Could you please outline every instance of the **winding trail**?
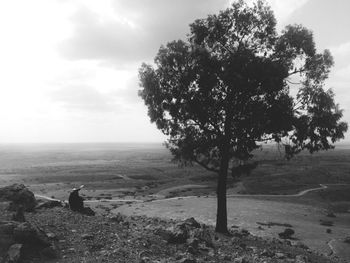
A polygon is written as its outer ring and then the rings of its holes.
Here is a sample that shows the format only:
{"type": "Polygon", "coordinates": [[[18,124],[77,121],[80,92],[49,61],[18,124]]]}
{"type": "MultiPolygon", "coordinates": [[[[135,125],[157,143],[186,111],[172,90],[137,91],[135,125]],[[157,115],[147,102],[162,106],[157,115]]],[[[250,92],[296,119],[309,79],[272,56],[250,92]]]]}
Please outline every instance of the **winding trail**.
{"type": "MultiPolygon", "coordinates": [[[[233,194],[227,195],[227,198],[240,197],[300,197],[314,191],[317,191],[328,188],[328,186],[320,183],[320,187],[307,189],[299,192],[300,193],[294,194],[285,195],[259,194],[233,194]]],[[[171,200],[185,199],[194,198],[198,196],[179,196],[177,197],[165,198],[149,200],[127,199],[110,199],[88,200],[84,200],[84,203],[115,202],[159,202],[171,200]]],[[[53,198],[43,195],[35,194],[35,197],[47,200],[56,201],[63,201],[58,199],[53,198]]],[[[216,198],[216,196],[215,195],[211,195],[207,197],[210,198],[216,198]]],[[[63,202],[67,202],[65,199],[63,202]]]]}

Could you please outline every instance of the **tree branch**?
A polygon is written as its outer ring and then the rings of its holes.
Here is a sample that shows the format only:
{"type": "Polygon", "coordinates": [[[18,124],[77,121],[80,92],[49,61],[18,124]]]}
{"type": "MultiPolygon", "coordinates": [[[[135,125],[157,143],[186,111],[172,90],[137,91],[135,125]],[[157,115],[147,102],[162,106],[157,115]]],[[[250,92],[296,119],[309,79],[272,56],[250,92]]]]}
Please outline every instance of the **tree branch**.
{"type": "Polygon", "coordinates": [[[297,73],[301,73],[306,71],[306,69],[304,68],[299,70],[294,70],[294,71],[288,74],[288,77],[297,73]]]}
{"type": "Polygon", "coordinates": [[[195,162],[203,167],[207,170],[213,172],[219,173],[219,170],[212,167],[209,167],[208,165],[201,162],[195,158],[194,157],[194,162],[195,162]]]}

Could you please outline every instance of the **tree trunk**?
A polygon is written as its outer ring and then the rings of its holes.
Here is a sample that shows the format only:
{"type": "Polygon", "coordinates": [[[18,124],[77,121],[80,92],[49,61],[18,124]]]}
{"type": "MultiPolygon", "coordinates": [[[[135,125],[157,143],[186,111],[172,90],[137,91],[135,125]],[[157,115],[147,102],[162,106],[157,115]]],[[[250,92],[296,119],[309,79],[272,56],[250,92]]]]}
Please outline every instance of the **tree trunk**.
{"type": "Polygon", "coordinates": [[[226,233],[228,232],[227,223],[227,209],[226,190],[227,176],[229,161],[229,151],[228,146],[225,145],[224,148],[223,152],[220,166],[220,170],[218,178],[217,191],[217,212],[216,227],[215,231],[221,233],[226,233]]]}

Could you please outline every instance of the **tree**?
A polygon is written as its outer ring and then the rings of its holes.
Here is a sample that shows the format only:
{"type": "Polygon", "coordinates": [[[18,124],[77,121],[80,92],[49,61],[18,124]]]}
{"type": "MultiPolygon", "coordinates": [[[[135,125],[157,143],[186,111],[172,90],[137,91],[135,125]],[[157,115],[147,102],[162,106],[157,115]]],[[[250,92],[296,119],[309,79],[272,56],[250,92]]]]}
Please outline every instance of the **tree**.
{"type": "Polygon", "coordinates": [[[155,60],[155,68],[150,65],[142,64],[139,73],[141,89],[139,93],[147,106],[150,119],[168,138],[167,145],[176,160],[185,163],[196,163],[208,170],[218,173],[217,190],[217,211],[216,232],[227,232],[226,186],[228,171],[237,172],[253,157],[253,151],[267,142],[276,142],[285,147],[285,156],[289,158],[303,150],[313,152],[333,148],[336,141],[343,138],[348,124],[341,122],[342,112],[334,101],[333,91],[322,88],[334,61],[328,49],[321,53],[316,52],[312,32],[300,25],[289,25],[280,34],[276,34],[276,23],[272,10],[262,1],[256,1],[252,7],[241,1],[237,1],[229,8],[216,15],[210,15],[204,19],[199,19],[190,25],[190,32],[187,41],[173,41],[160,48],[155,60]]]}

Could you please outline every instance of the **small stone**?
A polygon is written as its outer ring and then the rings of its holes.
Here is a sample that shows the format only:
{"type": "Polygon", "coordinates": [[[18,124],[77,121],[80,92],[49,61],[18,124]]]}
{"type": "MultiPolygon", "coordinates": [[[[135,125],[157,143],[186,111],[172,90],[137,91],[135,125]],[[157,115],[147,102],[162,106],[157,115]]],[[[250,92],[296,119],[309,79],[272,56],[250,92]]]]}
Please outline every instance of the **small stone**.
{"type": "Polygon", "coordinates": [[[290,239],[293,234],[294,236],[295,231],[294,230],[290,228],[287,228],[284,230],[285,231],[278,234],[280,238],[285,239],[290,239]]]}
{"type": "Polygon", "coordinates": [[[332,230],[328,228],[326,231],[326,232],[330,234],[331,232],[332,234],[332,230]]]}
{"type": "Polygon", "coordinates": [[[265,251],[264,249],[260,255],[266,257],[273,257],[274,253],[272,251],[265,249],[265,251]]]}
{"type": "Polygon", "coordinates": [[[24,222],[26,221],[24,215],[24,207],[21,205],[20,204],[17,208],[17,210],[15,214],[13,214],[12,219],[13,220],[19,222],[24,222]]]}
{"type": "Polygon", "coordinates": [[[245,256],[241,257],[235,258],[233,262],[236,263],[249,263],[249,258],[248,258],[245,256]]]}
{"type": "Polygon", "coordinates": [[[177,262],[180,263],[196,263],[197,261],[195,259],[191,258],[185,258],[181,259],[177,262]]]}
{"type": "Polygon", "coordinates": [[[94,235],[90,234],[84,234],[80,237],[82,237],[82,239],[87,240],[92,240],[94,237],[94,235]]]}
{"type": "Polygon", "coordinates": [[[187,219],[184,221],[185,224],[191,227],[198,228],[202,227],[200,225],[200,223],[199,223],[192,217],[187,219]]]}
{"type": "Polygon", "coordinates": [[[4,262],[6,262],[15,263],[20,262],[21,254],[22,244],[15,244],[11,246],[10,247],[7,253],[7,261],[4,262]]]}
{"type": "Polygon", "coordinates": [[[295,263],[306,263],[308,262],[308,258],[306,256],[302,255],[297,255],[295,259],[295,263]]]}
{"type": "Polygon", "coordinates": [[[46,234],[49,239],[57,239],[57,236],[53,233],[49,232],[47,233],[46,234]]]}
{"type": "Polygon", "coordinates": [[[146,257],[142,257],[139,262],[140,263],[146,263],[150,262],[150,258],[145,256],[146,257]]]}
{"type": "Polygon", "coordinates": [[[333,221],[325,220],[320,220],[320,225],[327,226],[333,226],[334,224],[334,222],[333,221]]]}
{"type": "Polygon", "coordinates": [[[332,212],[328,212],[326,216],[331,218],[335,218],[337,216],[332,212]]]}
{"type": "Polygon", "coordinates": [[[279,259],[284,259],[285,258],[285,254],[280,252],[276,252],[275,255],[276,258],[279,259]]]}
{"type": "Polygon", "coordinates": [[[75,253],[76,251],[76,249],[74,248],[70,248],[66,251],[69,253],[75,253]]]}

